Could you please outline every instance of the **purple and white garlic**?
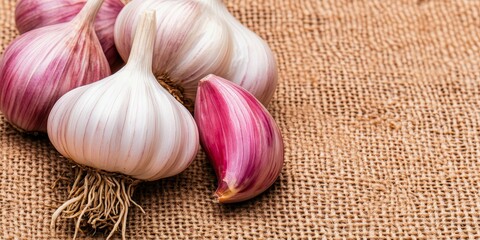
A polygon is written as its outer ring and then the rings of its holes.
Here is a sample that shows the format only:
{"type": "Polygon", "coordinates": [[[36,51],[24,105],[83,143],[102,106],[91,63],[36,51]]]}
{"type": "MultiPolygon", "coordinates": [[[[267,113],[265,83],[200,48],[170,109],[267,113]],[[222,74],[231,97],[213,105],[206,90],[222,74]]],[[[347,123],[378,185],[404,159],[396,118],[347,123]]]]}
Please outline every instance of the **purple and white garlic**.
{"type": "Polygon", "coordinates": [[[280,130],[266,108],[276,90],[278,75],[274,55],[266,42],[235,19],[220,0],[133,0],[124,7],[120,0],[104,0],[75,0],[19,0],[16,11],[16,23],[22,34],[6,50],[0,65],[0,109],[12,125],[25,131],[46,131],[54,147],[64,156],[78,165],[75,180],[69,194],[69,199],[53,213],[51,225],[53,229],[57,219],[62,217],[76,219],[75,238],[81,226],[110,230],[109,239],[119,229],[125,235],[129,207],[136,204],[131,197],[137,184],[143,181],[152,181],[178,174],[187,168],[195,157],[201,143],[213,165],[218,179],[217,197],[220,203],[229,203],[243,201],[256,197],[270,187],[280,175],[284,160],[283,142],[280,130]],[[109,66],[115,59],[116,49],[127,64],[112,76],[109,66]],[[194,118],[180,102],[184,98],[195,103],[194,118]]]}
{"type": "Polygon", "coordinates": [[[20,129],[29,132],[46,132],[48,114],[55,103],[63,94],[77,87],[93,82],[110,75],[110,68],[94,30],[94,19],[104,0],[89,0],[75,18],[68,22],[48,26],[30,31],[16,38],[6,49],[0,63],[0,109],[11,124],[20,129]]]}

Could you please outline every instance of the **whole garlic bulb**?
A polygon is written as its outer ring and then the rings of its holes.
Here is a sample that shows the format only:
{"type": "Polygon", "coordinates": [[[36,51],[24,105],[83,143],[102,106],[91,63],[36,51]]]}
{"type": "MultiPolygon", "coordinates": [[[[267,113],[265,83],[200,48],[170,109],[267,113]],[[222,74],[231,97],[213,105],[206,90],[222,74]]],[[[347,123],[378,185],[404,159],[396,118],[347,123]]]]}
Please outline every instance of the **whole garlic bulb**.
{"type": "Polygon", "coordinates": [[[216,192],[219,202],[226,203],[243,201],[255,197],[271,186],[280,174],[284,160],[284,153],[283,142],[280,130],[272,117],[261,103],[251,94],[236,84],[214,75],[209,75],[200,81],[195,108],[195,118],[200,134],[201,143],[212,163],[218,179],[218,188],[216,192]]]}
{"type": "Polygon", "coordinates": [[[27,131],[35,131],[46,132],[48,114],[56,101],[65,93],[73,88],[93,82],[110,75],[110,69],[97,37],[94,31],[93,22],[103,0],[89,0],[75,18],[68,22],[44,27],[30,31],[18,37],[8,46],[0,63],[0,109],[5,115],[8,121],[18,128],[27,131]]]}
{"type": "Polygon", "coordinates": [[[169,81],[183,89],[183,94],[186,98],[194,100],[198,83],[200,79],[208,74],[227,75],[232,50],[230,31],[224,22],[210,10],[200,4],[195,0],[133,0],[120,12],[115,25],[115,41],[118,50],[123,59],[128,59],[132,45],[134,32],[141,13],[147,9],[151,9],[157,11],[157,34],[154,52],[153,71],[157,77],[166,76],[169,81]]]}
{"type": "MultiPolygon", "coordinates": [[[[15,23],[20,33],[24,33],[37,28],[65,22],[69,21],[77,15],[85,4],[87,0],[18,0],[15,11],[15,23]]],[[[114,26],[116,18],[120,11],[125,5],[121,0],[105,0],[96,17],[95,22],[95,29],[103,49],[108,60],[111,65],[117,62],[120,58],[114,44],[114,26]]]]}
{"type": "Polygon", "coordinates": [[[80,164],[105,171],[121,173],[142,180],[156,180],[177,174],[184,170],[191,162],[195,156],[198,149],[198,135],[196,125],[190,113],[159,84],[151,71],[154,36],[150,28],[155,27],[154,23],[147,22],[148,18],[138,28],[131,54],[127,64],[116,73],[98,82],[74,89],[60,98],[54,106],[50,114],[48,124],[48,134],[52,143],[61,154],[80,164]]]}
{"type": "Polygon", "coordinates": [[[144,14],[138,24],[132,50],[126,65],[115,74],[97,82],[72,90],[59,99],[53,108],[48,120],[48,135],[53,145],[61,154],[79,164],[90,167],[89,170],[78,172],[69,200],[59,207],[52,217],[52,228],[57,217],[64,211],[66,218],[77,218],[76,233],[82,221],[95,229],[113,225],[108,240],[120,226],[124,240],[129,205],[135,204],[131,198],[135,184],[131,179],[150,181],[175,175],[187,168],[196,155],[199,145],[198,131],[194,120],[190,113],[159,84],[152,72],[152,58],[155,39],[155,12],[150,11],[144,14]]]}
{"type": "Polygon", "coordinates": [[[278,80],[278,73],[274,55],[267,43],[255,33],[240,23],[236,18],[231,15],[225,5],[219,0],[196,0],[212,9],[216,15],[221,17],[226,23],[231,31],[231,38],[233,41],[233,52],[231,55],[230,63],[227,74],[223,77],[236,83],[254,95],[261,102],[266,105],[270,102],[276,89],[278,80]]]}

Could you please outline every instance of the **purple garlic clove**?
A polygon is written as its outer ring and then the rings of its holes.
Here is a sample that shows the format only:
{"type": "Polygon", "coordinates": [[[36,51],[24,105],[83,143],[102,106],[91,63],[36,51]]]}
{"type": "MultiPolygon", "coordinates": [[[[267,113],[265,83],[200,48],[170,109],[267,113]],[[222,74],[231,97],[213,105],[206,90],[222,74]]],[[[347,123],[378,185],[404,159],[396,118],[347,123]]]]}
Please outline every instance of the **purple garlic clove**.
{"type": "Polygon", "coordinates": [[[272,117],[265,108],[253,95],[234,83],[214,75],[209,75],[200,81],[195,104],[195,119],[199,129],[201,142],[204,149],[209,157],[214,168],[218,179],[218,188],[216,192],[219,202],[223,203],[238,202],[250,199],[262,193],[272,185],[280,174],[284,160],[284,151],[283,142],[280,130],[272,117]]]}

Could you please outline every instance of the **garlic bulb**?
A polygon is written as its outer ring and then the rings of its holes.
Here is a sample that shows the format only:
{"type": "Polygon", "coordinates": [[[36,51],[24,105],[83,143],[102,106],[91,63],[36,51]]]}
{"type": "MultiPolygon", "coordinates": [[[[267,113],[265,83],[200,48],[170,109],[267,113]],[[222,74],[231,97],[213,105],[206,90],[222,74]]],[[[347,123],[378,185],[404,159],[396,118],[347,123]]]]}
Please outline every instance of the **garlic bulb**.
{"type": "Polygon", "coordinates": [[[280,173],[283,165],[284,157],[283,142],[280,131],[274,120],[262,104],[251,94],[234,83],[213,75],[209,75],[200,81],[195,107],[195,118],[200,134],[201,143],[212,163],[218,179],[218,188],[216,192],[219,202],[226,203],[243,201],[254,197],[263,192],[272,185],[280,173]]]}
{"type": "Polygon", "coordinates": [[[158,12],[157,19],[159,23],[154,58],[154,72],[157,77],[164,78],[183,91],[183,95],[188,99],[195,99],[196,90],[199,80],[208,74],[215,74],[232,80],[253,94],[265,105],[269,103],[276,89],[277,81],[277,68],[273,54],[266,42],[244,26],[231,15],[220,0],[133,0],[119,14],[115,27],[115,38],[117,49],[124,60],[128,57],[135,25],[138,20],[139,13],[146,9],[153,9],[158,12]]]}
{"type": "MultiPolygon", "coordinates": [[[[15,19],[16,25],[20,33],[24,33],[41,27],[66,22],[74,18],[80,11],[85,4],[87,0],[18,0],[15,11],[15,19]]],[[[117,62],[120,58],[114,44],[113,34],[115,21],[118,14],[125,4],[118,0],[105,0],[95,20],[95,29],[103,49],[108,60],[111,65],[117,62]]]]}
{"type": "Polygon", "coordinates": [[[277,86],[278,78],[277,67],[273,53],[266,42],[253,32],[239,22],[236,18],[231,15],[225,5],[219,0],[197,0],[211,9],[227,23],[231,32],[231,38],[233,41],[233,52],[231,56],[228,73],[224,77],[243,87],[255,96],[266,106],[272,98],[277,86]]]}
{"type": "Polygon", "coordinates": [[[110,69],[97,37],[94,31],[93,22],[96,14],[104,0],[89,0],[77,16],[69,22],[48,26],[30,31],[20,36],[8,46],[0,63],[0,109],[5,115],[8,121],[18,128],[27,131],[46,131],[48,115],[55,101],[68,91],[79,86],[93,82],[110,75],[110,69]]]}
{"type": "Polygon", "coordinates": [[[223,21],[210,10],[204,7],[195,0],[133,0],[120,12],[115,25],[115,40],[118,51],[124,60],[129,57],[133,34],[141,12],[148,8],[157,11],[157,37],[154,51],[153,70],[155,75],[159,78],[164,78],[183,90],[184,97],[188,99],[194,99],[199,80],[208,74],[213,73],[220,75],[226,75],[231,56],[231,43],[230,32],[223,21]]]}
{"type": "Polygon", "coordinates": [[[60,207],[52,221],[67,207],[74,208],[66,211],[73,216],[78,216],[77,224],[85,218],[93,228],[99,227],[99,222],[115,220],[111,236],[119,224],[123,224],[122,230],[125,231],[125,224],[133,190],[118,195],[119,192],[132,187],[128,179],[151,181],[175,175],[187,168],[196,155],[199,146],[198,131],[194,120],[190,113],[159,84],[152,72],[152,59],[155,37],[155,12],[149,11],[144,14],[138,24],[132,50],[126,66],[113,75],[94,83],[72,90],[59,99],[53,108],[48,120],[48,135],[55,148],[64,156],[83,166],[87,166],[94,170],[80,173],[84,191],[76,191],[70,200],[60,207]],[[103,203],[100,189],[111,188],[113,202],[103,203]],[[118,203],[122,206],[118,211],[105,214],[104,210],[118,203]],[[76,206],[87,198],[93,199],[90,205],[76,206]],[[116,176],[110,181],[109,174],[104,172],[123,174],[129,177],[116,176]],[[118,181],[118,186],[113,187],[108,184],[113,181],[118,181]],[[96,185],[88,184],[99,178],[96,185]]]}

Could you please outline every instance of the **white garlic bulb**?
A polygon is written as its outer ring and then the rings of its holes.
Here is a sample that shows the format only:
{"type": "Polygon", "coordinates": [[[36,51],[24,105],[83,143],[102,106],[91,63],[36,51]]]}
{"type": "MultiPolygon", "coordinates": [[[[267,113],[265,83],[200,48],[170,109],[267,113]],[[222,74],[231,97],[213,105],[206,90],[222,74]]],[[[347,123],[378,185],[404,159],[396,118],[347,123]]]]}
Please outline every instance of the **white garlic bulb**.
{"type": "Polygon", "coordinates": [[[151,71],[154,35],[148,36],[144,24],[139,24],[138,34],[127,65],[115,74],[96,83],[88,85],[72,90],[59,99],[53,108],[48,120],[48,132],[53,145],[65,156],[83,165],[111,172],[119,172],[143,180],[154,180],[174,175],[185,169],[197,153],[198,137],[196,125],[190,113],[161,86],[159,85],[151,71]]]}
{"type": "Polygon", "coordinates": [[[269,103],[276,89],[278,78],[277,68],[274,55],[266,42],[253,32],[244,26],[230,14],[224,4],[219,0],[133,0],[120,12],[115,25],[115,40],[118,51],[125,60],[128,56],[134,30],[140,13],[146,9],[153,9],[157,11],[157,20],[160,24],[157,28],[157,41],[155,46],[154,65],[153,70],[157,77],[167,77],[175,86],[182,89],[185,97],[194,100],[199,80],[209,74],[213,74],[230,80],[238,84],[251,93],[265,105],[269,103]]]}
{"type": "Polygon", "coordinates": [[[157,77],[167,76],[169,81],[182,88],[184,97],[194,100],[198,82],[201,78],[212,72],[223,77],[227,73],[232,51],[230,32],[225,23],[209,9],[194,0],[133,0],[122,9],[115,24],[115,42],[118,50],[123,59],[128,59],[133,41],[133,35],[141,14],[144,10],[155,10],[157,14],[157,36],[154,50],[153,71],[157,77]]]}
{"type": "MultiPolygon", "coordinates": [[[[192,115],[160,85],[151,71],[153,50],[155,38],[155,12],[147,12],[138,23],[132,51],[126,66],[113,75],[97,82],[70,91],[57,101],[49,115],[47,128],[49,138],[56,149],[63,155],[79,164],[98,170],[126,175],[130,178],[149,181],[176,175],[188,167],[196,155],[199,145],[198,131],[192,115]]],[[[115,227],[120,222],[125,225],[128,206],[131,201],[127,193],[120,196],[126,199],[115,200],[127,208],[103,217],[102,200],[92,200],[93,204],[80,208],[87,216],[83,219],[116,219],[115,227]]],[[[85,181],[83,187],[95,198],[102,198],[98,192],[100,187],[107,188],[112,180],[101,180],[97,185],[88,185],[88,182],[96,181],[98,173],[94,172],[84,177],[85,181]]],[[[119,189],[112,189],[112,193],[126,189],[121,182],[119,189]]],[[[77,202],[81,201],[81,195],[71,197],[77,202]]],[[[58,211],[62,212],[66,205],[62,205],[58,211]]],[[[96,221],[91,221],[90,224],[95,228],[96,221]]],[[[78,222],[83,218],[80,214],[78,222]]],[[[65,204],[72,205],[68,200],[65,204]]],[[[105,174],[100,174],[102,179],[105,174]]],[[[80,195],[83,191],[77,191],[80,195]]]]}

